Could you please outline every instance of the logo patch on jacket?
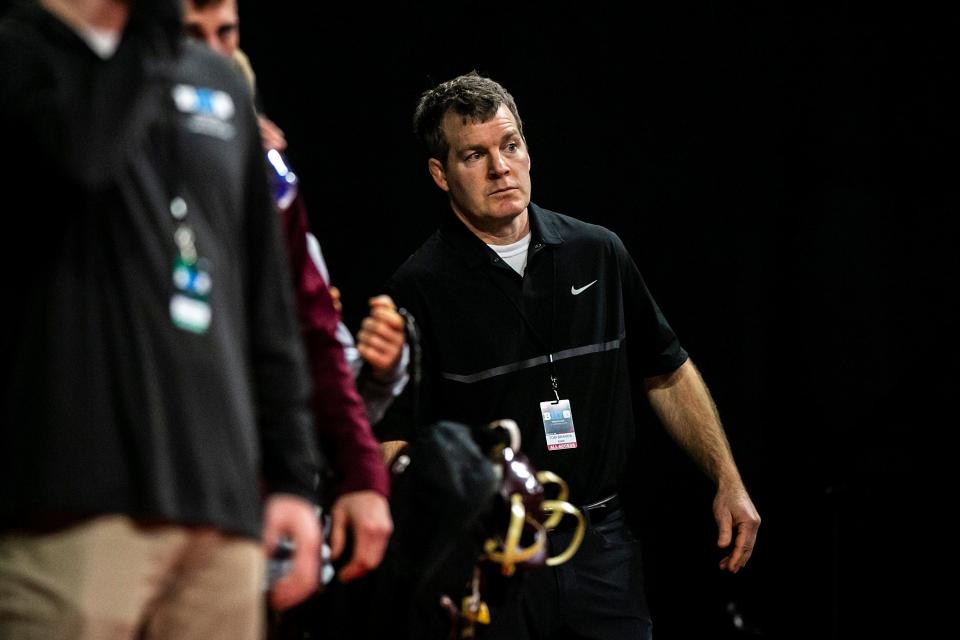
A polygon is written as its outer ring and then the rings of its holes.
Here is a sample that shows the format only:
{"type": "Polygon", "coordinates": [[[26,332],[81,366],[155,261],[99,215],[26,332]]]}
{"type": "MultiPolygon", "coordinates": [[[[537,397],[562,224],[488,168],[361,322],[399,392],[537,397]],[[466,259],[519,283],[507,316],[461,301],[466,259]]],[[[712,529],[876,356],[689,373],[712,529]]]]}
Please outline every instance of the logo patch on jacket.
{"type": "Polygon", "coordinates": [[[225,140],[233,139],[235,133],[235,127],[230,123],[236,111],[232,97],[224,91],[203,87],[196,87],[184,84],[177,84],[172,91],[172,96],[179,111],[189,116],[187,120],[187,128],[192,132],[215,137],[225,140]]]}

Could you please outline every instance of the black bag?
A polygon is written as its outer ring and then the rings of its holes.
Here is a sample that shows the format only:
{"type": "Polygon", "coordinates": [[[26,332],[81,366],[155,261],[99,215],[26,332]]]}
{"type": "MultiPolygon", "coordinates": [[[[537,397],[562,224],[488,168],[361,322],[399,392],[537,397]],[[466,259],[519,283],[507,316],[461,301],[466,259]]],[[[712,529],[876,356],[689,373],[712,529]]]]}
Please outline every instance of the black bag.
{"type": "Polygon", "coordinates": [[[390,638],[400,640],[447,640],[459,625],[459,604],[490,531],[489,522],[500,482],[491,459],[482,452],[469,427],[444,420],[419,431],[419,435],[398,452],[391,466],[392,481],[390,502],[395,527],[381,565],[370,574],[345,585],[334,579],[324,590],[300,605],[280,615],[271,623],[270,637],[277,640],[390,638]],[[444,606],[445,595],[454,606],[444,606]]]}
{"type": "MultiPolygon", "coordinates": [[[[513,595],[517,581],[514,568],[564,562],[579,547],[583,526],[582,516],[566,502],[566,486],[550,472],[536,472],[519,450],[519,430],[510,419],[485,425],[466,425],[446,420],[419,426],[408,444],[391,460],[391,510],[395,528],[380,566],[370,574],[346,585],[333,580],[323,592],[283,615],[271,625],[271,638],[278,640],[357,640],[368,638],[407,640],[449,640],[472,636],[472,627],[488,615],[484,599],[493,605],[513,595]],[[556,558],[547,558],[544,530],[568,513],[580,520],[580,532],[569,549],[556,558]],[[560,484],[559,499],[544,500],[544,484],[560,484]]],[[[415,392],[419,382],[419,354],[414,319],[406,317],[413,354],[412,380],[415,392]]]]}
{"type": "Polygon", "coordinates": [[[458,423],[441,421],[423,430],[396,456],[392,466],[391,508],[394,520],[394,531],[382,564],[370,577],[371,587],[366,597],[369,615],[364,623],[367,638],[447,639],[456,626],[459,603],[489,534],[489,521],[499,485],[493,464],[477,444],[469,427],[458,423]]]}

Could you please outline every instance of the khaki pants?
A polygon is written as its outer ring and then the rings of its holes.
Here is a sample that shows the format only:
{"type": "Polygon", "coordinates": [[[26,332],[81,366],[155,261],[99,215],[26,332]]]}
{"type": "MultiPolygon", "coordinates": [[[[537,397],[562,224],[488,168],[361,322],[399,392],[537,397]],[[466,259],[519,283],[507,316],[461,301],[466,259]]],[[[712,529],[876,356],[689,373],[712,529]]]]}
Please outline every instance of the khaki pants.
{"type": "Polygon", "coordinates": [[[161,525],[141,525],[124,516],[98,517],[55,532],[34,535],[0,534],[0,637],[4,640],[110,639],[190,639],[259,640],[264,634],[264,559],[259,546],[255,540],[226,535],[214,529],[161,525]]]}

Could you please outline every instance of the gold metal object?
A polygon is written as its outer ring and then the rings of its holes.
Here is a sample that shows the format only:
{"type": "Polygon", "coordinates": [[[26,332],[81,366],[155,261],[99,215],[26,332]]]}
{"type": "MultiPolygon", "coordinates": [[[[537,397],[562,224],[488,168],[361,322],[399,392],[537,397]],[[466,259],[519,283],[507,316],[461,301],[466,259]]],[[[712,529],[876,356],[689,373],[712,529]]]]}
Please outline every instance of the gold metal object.
{"type": "MultiPolygon", "coordinates": [[[[567,502],[569,495],[569,491],[568,486],[562,478],[553,472],[544,470],[537,472],[536,477],[540,484],[544,486],[555,484],[559,486],[559,490],[557,495],[553,500],[557,502],[567,502]]],[[[554,529],[560,522],[565,512],[558,509],[542,524],[548,530],[554,529]]]]}
{"type": "Polygon", "coordinates": [[[509,576],[515,572],[515,565],[531,559],[544,550],[546,539],[546,533],[543,525],[527,514],[520,494],[514,492],[511,496],[510,520],[505,540],[502,546],[493,538],[487,539],[484,545],[484,551],[489,559],[500,564],[504,575],[509,576]],[[535,529],[534,541],[529,547],[519,547],[522,532],[525,524],[529,525],[535,529]]]}
{"type": "Polygon", "coordinates": [[[583,540],[585,533],[585,519],[582,513],[575,507],[568,502],[557,500],[544,500],[542,507],[544,511],[552,512],[553,514],[549,520],[556,516],[570,515],[575,517],[578,521],[577,526],[572,539],[566,550],[552,557],[547,558],[546,563],[547,566],[556,566],[565,563],[575,554],[583,540]]]}

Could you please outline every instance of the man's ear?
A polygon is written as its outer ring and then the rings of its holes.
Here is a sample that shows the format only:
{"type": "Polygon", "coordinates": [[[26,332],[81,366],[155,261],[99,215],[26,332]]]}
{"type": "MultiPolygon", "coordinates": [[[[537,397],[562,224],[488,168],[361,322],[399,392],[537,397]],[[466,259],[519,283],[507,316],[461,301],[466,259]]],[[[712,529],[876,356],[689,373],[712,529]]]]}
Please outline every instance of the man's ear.
{"type": "Polygon", "coordinates": [[[428,169],[436,185],[445,192],[449,192],[449,188],[442,163],[433,157],[428,160],[428,169]]]}

